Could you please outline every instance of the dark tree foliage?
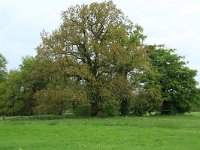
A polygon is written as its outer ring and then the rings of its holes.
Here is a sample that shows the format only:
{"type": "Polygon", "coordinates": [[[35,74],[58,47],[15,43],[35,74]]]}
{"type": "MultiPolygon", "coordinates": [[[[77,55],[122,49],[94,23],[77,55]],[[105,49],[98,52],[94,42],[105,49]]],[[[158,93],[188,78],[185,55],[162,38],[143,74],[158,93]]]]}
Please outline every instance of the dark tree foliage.
{"type": "Polygon", "coordinates": [[[5,115],[6,110],[4,106],[4,94],[7,87],[6,88],[5,83],[7,76],[6,64],[7,62],[5,58],[1,53],[0,55],[0,115],[5,115]]]}
{"type": "Polygon", "coordinates": [[[36,101],[33,96],[35,92],[41,88],[42,88],[42,84],[43,84],[41,79],[35,77],[33,78],[32,76],[34,71],[34,58],[30,57],[25,57],[23,60],[22,64],[18,70],[11,70],[8,75],[6,80],[2,83],[0,85],[0,89],[3,93],[0,93],[0,114],[9,115],[30,115],[34,114],[34,110],[36,103],[36,101]]]}
{"type": "Polygon", "coordinates": [[[197,82],[195,79],[196,74],[197,76],[197,71],[189,68],[183,57],[176,54],[175,54],[173,49],[167,49],[163,46],[148,46],[148,51],[153,67],[158,71],[160,75],[158,79],[161,87],[161,92],[163,100],[163,104],[161,109],[161,113],[164,114],[173,114],[189,112],[191,108],[191,105],[198,102],[199,98],[198,100],[199,91],[197,87],[197,82]]]}

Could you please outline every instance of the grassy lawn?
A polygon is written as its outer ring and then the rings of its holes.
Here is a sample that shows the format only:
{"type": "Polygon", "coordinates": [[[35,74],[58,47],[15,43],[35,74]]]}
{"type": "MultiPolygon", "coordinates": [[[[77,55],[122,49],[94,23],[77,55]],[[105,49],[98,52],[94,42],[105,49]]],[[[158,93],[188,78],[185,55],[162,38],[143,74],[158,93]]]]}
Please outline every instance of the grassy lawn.
{"type": "Polygon", "coordinates": [[[6,118],[6,120],[0,120],[0,150],[72,150],[84,149],[99,150],[115,149],[122,150],[193,150],[200,150],[200,113],[192,113],[181,116],[161,116],[139,117],[128,117],[106,118],[83,118],[75,119],[71,118],[53,119],[40,119],[32,117],[12,118],[6,118]]]}

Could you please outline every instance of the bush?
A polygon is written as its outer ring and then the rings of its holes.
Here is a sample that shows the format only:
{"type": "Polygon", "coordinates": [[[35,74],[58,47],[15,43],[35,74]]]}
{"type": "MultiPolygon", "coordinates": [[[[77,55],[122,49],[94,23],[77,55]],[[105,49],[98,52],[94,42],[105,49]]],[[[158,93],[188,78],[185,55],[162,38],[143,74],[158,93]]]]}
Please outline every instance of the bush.
{"type": "Polygon", "coordinates": [[[91,106],[89,105],[82,105],[78,104],[80,105],[74,105],[73,109],[73,113],[77,116],[81,116],[88,117],[91,115],[91,106]]]}
{"type": "Polygon", "coordinates": [[[155,89],[147,89],[149,90],[145,90],[139,93],[133,100],[132,106],[132,110],[134,115],[141,116],[148,113],[151,114],[152,112],[156,112],[159,111],[162,105],[162,99],[159,91],[155,89]]]}

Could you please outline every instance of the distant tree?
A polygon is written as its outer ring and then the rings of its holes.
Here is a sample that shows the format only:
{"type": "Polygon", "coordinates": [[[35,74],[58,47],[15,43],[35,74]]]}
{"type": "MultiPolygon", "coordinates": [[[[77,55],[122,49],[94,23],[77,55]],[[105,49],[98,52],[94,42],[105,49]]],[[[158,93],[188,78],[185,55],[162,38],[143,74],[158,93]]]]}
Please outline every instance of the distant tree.
{"type": "Polygon", "coordinates": [[[134,92],[141,84],[140,80],[136,81],[138,75],[143,74],[148,67],[147,55],[145,53],[144,47],[142,43],[145,37],[142,33],[142,28],[137,25],[133,25],[125,16],[111,1],[99,3],[94,2],[89,5],[78,5],[70,7],[68,10],[63,12],[62,15],[63,22],[60,27],[51,34],[44,32],[42,34],[42,43],[38,46],[36,58],[38,62],[38,69],[40,69],[40,76],[44,76],[50,80],[49,85],[41,91],[39,91],[35,94],[38,102],[37,109],[49,111],[55,113],[56,109],[60,115],[60,110],[65,107],[66,101],[71,101],[72,104],[75,111],[83,109],[82,113],[88,110],[91,116],[97,116],[102,115],[106,116],[119,115],[117,114],[125,115],[130,112],[130,103],[133,99],[134,92]],[[57,98],[56,93],[66,93],[62,96],[57,98]],[[58,106],[59,102],[59,109],[56,107],[51,107],[54,105],[58,106]],[[77,98],[77,94],[82,96],[78,97],[77,98]],[[63,84],[57,84],[61,82],[63,84]]]}
{"type": "Polygon", "coordinates": [[[0,115],[3,115],[4,117],[6,109],[3,107],[4,101],[5,92],[6,88],[6,84],[5,84],[7,76],[6,64],[7,62],[5,58],[1,53],[0,56],[0,115]]]}
{"type": "Polygon", "coordinates": [[[0,85],[0,90],[3,91],[0,95],[0,114],[11,115],[31,115],[34,113],[34,109],[36,104],[36,102],[33,96],[35,92],[41,88],[42,80],[37,79],[32,77],[34,71],[34,58],[30,57],[25,57],[23,60],[22,64],[18,70],[11,70],[8,74],[7,79],[1,84],[0,85]]]}
{"type": "Polygon", "coordinates": [[[175,54],[173,49],[167,49],[163,46],[148,46],[148,53],[152,63],[153,67],[158,71],[160,75],[158,79],[159,83],[161,87],[161,92],[163,100],[163,104],[161,108],[161,113],[164,114],[172,114],[189,112],[191,108],[191,104],[192,105],[198,101],[199,101],[198,94],[199,96],[199,90],[197,87],[197,82],[195,79],[196,74],[197,76],[197,71],[195,70],[190,69],[187,65],[182,56],[175,54]]]}
{"type": "Polygon", "coordinates": [[[7,73],[6,66],[7,62],[5,58],[1,53],[0,55],[0,82],[4,80],[6,77],[6,71],[7,73]]]}

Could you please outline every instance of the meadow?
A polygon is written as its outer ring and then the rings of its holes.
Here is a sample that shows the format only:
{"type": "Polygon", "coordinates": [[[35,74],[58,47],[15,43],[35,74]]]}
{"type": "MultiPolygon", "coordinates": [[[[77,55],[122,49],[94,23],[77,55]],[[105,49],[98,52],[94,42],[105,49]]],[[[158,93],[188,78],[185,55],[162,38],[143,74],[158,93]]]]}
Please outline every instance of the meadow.
{"type": "Polygon", "coordinates": [[[200,113],[190,113],[185,115],[167,116],[126,117],[104,118],[80,118],[58,117],[8,117],[4,120],[0,118],[0,150],[80,150],[112,150],[110,149],[117,150],[200,150],[200,113]]]}

